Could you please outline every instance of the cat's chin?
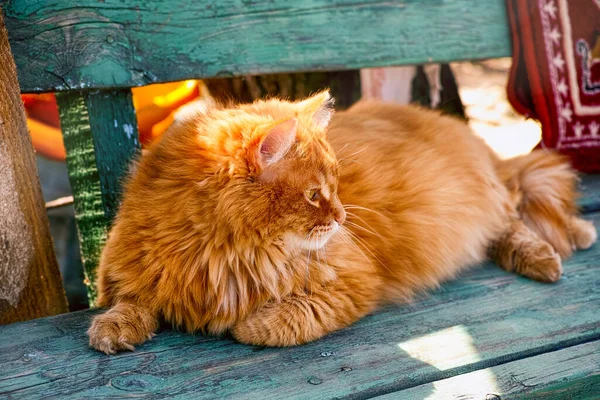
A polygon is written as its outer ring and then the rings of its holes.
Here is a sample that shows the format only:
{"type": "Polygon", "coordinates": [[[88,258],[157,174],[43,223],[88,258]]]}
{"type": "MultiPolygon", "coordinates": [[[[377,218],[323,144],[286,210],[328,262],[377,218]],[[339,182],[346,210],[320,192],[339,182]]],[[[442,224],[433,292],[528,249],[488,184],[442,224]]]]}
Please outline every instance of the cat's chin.
{"type": "Polygon", "coordinates": [[[315,251],[323,248],[335,233],[340,229],[340,225],[336,222],[334,222],[329,230],[320,234],[312,236],[312,239],[307,239],[306,236],[302,236],[299,234],[290,234],[287,239],[288,243],[297,248],[304,250],[315,251]]]}
{"type": "Polygon", "coordinates": [[[328,234],[327,237],[316,239],[311,242],[312,241],[302,241],[301,248],[304,250],[308,250],[312,251],[321,249],[325,246],[332,234],[328,234]]]}

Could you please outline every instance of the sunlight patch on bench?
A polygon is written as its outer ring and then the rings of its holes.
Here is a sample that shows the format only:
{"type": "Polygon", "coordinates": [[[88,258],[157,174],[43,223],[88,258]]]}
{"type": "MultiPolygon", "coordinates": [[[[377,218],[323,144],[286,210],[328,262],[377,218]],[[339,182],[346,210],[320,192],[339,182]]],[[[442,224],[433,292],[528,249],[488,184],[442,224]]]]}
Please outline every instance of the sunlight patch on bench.
{"type": "MultiPolygon", "coordinates": [[[[481,358],[473,342],[473,338],[462,325],[458,325],[397,344],[400,348],[414,358],[431,365],[442,371],[478,362],[481,358]]],[[[467,392],[475,396],[483,396],[487,394],[500,392],[496,378],[490,368],[469,374],[462,375],[457,379],[437,381],[433,383],[434,391],[431,398],[437,398],[435,394],[462,393],[467,392]]]]}

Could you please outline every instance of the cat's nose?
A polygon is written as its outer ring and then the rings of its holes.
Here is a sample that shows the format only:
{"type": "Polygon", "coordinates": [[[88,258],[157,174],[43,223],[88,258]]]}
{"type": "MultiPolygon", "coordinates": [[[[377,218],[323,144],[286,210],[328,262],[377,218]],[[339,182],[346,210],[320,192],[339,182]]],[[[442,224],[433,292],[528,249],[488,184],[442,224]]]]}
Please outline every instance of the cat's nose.
{"type": "Polygon", "coordinates": [[[344,222],[346,218],[346,213],[344,209],[343,208],[339,208],[334,211],[334,218],[336,222],[338,222],[339,225],[342,225],[344,222]]]}

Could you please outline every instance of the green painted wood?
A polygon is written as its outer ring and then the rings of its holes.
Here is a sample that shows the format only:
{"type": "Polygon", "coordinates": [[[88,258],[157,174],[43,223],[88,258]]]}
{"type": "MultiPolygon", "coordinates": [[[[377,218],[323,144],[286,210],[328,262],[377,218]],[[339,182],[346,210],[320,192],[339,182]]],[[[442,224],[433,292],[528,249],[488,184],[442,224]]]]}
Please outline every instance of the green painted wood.
{"type": "Polygon", "coordinates": [[[86,284],[91,306],[96,299],[95,272],[111,221],[117,209],[120,190],[120,183],[129,162],[139,149],[137,127],[130,89],[118,91],[70,92],[57,95],[61,124],[67,155],[67,164],[73,197],[86,284]]]}
{"type": "Polygon", "coordinates": [[[378,397],[377,400],[389,400],[400,399],[404,400],[441,399],[472,400],[491,399],[533,399],[560,400],[570,399],[585,400],[597,400],[600,394],[600,340],[560,350],[480,370],[378,397]]]}
{"type": "Polygon", "coordinates": [[[344,69],[500,57],[512,54],[504,0],[408,0],[400,1],[364,0],[311,0],[291,2],[287,0],[178,0],[172,1],[140,0],[20,0],[8,2],[4,8],[6,22],[23,92],[60,91],[77,88],[129,87],[188,78],[222,77],[270,73],[344,69]]]}
{"type": "MultiPolygon", "coordinates": [[[[518,277],[489,264],[475,269],[411,305],[388,307],[345,329],[316,342],[296,348],[264,349],[238,344],[229,339],[209,338],[164,330],[152,341],[140,346],[137,351],[111,357],[88,349],[86,333],[93,312],[81,312],[0,327],[0,396],[10,394],[16,397],[57,397],[62,399],[101,398],[127,396],[160,398],[169,396],[198,399],[224,397],[255,399],[285,398],[290,399],[367,398],[413,387],[600,339],[600,244],[587,251],[582,251],[566,263],[564,278],[556,284],[542,284],[518,277]]],[[[588,215],[600,227],[600,213],[588,215]]]]}
{"type": "Polygon", "coordinates": [[[71,92],[61,95],[57,95],[64,144],[67,151],[67,163],[70,183],[74,199],[74,206],[85,278],[84,282],[87,286],[90,303],[94,302],[96,297],[95,284],[95,270],[99,260],[101,248],[107,237],[108,220],[104,210],[100,180],[94,148],[94,144],[85,97],[77,92],[71,92]]]}
{"type": "Polygon", "coordinates": [[[94,146],[102,193],[105,212],[109,221],[113,220],[117,210],[121,192],[121,183],[128,170],[131,160],[137,156],[140,149],[140,145],[135,112],[133,105],[131,90],[126,90],[92,92],[88,94],[87,102],[91,132],[93,133],[94,146]]]}

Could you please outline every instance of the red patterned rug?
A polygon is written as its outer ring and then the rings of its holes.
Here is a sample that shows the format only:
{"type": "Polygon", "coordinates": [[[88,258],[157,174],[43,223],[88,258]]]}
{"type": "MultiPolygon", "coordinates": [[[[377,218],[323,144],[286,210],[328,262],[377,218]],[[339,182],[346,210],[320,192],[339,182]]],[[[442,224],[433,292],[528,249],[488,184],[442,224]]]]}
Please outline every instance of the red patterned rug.
{"type": "Polygon", "coordinates": [[[515,109],[526,116],[539,120],[542,125],[542,148],[554,148],[571,157],[576,168],[586,172],[600,171],[600,0],[507,0],[509,17],[511,25],[513,48],[513,61],[508,84],[508,98],[515,109]]]}

